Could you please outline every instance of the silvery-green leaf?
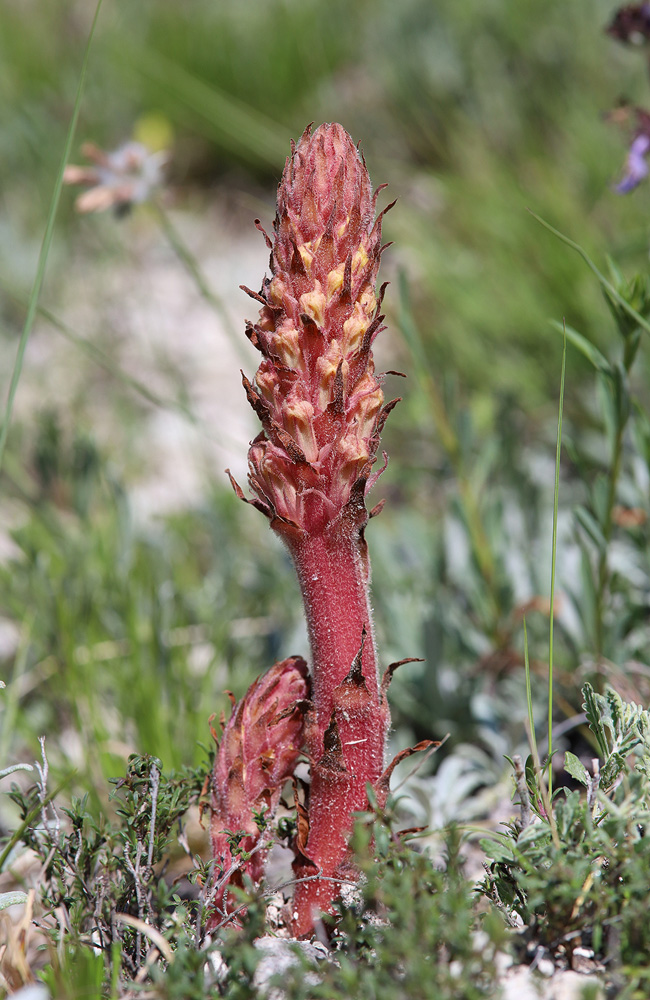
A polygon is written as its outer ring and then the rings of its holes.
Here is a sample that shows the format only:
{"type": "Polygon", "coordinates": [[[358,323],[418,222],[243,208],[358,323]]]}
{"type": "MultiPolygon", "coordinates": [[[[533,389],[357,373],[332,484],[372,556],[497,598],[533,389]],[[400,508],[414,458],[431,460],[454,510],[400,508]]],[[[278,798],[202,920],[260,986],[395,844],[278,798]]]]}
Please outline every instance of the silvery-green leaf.
{"type": "Polygon", "coordinates": [[[615,782],[625,767],[625,759],[617,753],[611,755],[602,768],[600,774],[601,777],[600,786],[606,792],[615,782]]]}
{"type": "Polygon", "coordinates": [[[565,757],[565,770],[575,779],[587,787],[589,783],[589,775],[586,768],[576,755],[566,750],[565,757]]]}
{"type": "Polygon", "coordinates": [[[0,771],[0,779],[16,771],[21,770],[32,771],[33,767],[26,763],[20,763],[18,764],[12,765],[0,771]]]}
{"type": "Polygon", "coordinates": [[[21,891],[4,892],[0,894],[0,911],[14,905],[26,903],[28,897],[26,893],[21,891]]]}
{"type": "Polygon", "coordinates": [[[587,681],[582,689],[582,693],[585,700],[583,704],[589,726],[596,737],[601,755],[604,760],[609,756],[609,744],[603,727],[603,723],[601,719],[602,712],[605,707],[604,698],[596,693],[591,685],[587,681]]]}

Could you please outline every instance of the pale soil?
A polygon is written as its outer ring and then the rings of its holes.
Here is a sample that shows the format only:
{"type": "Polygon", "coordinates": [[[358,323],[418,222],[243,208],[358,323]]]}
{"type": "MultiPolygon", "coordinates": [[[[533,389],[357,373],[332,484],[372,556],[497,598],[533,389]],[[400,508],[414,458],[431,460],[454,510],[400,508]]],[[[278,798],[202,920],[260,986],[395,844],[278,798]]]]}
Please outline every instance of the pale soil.
{"type": "Polygon", "coordinates": [[[131,498],[137,512],[155,514],[183,508],[201,499],[207,478],[225,478],[223,471],[229,465],[237,476],[245,477],[247,443],[257,431],[240,383],[239,370],[244,364],[250,374],[258,360],[243,334],[245,317],[256,317],[256,305],[237,287],[242,283],[258,290],[269,254],[252,223],[239,227],[216,205],[202,216],[171,210],[172,221],[198,260],[211,289],[223,303],[233,331],[239,333],[236,346],[223,321],[201,295],[151,217],[142,212],[120,221],[107,216],[80,220],[84,241],[89,242],[88,226],[96,226],[97,254],[76,252],[64,285],[56,295],[44,295],[44,303],[77,334],[89,339],[109,355],[120,368],[165,401],[173,402],[181,389],[196,424],[172,407],[153,406],[104,370],[44,320],[37,321],[27,352],[17,403],[16,418],[30,421],[38,408],[55,407],[64,419],[74,414],[110,454],[118,471],[128,476],[131,498]],[[106,252],[101,243],[119,244],[106,252]],[[143,411],[135,417],[134,405],[143,411]]]}

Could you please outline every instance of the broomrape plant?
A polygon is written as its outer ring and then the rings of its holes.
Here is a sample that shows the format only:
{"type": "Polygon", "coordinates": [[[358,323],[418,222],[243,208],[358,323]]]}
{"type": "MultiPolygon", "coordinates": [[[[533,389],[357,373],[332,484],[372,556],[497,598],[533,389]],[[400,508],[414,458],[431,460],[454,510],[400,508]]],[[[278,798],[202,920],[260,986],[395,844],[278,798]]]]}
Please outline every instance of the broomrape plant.
{"type": "MultiPolygon", "coordinates": [[[[262,801],[273,808],[303,746],[312,771],[305,804],[297,800],[298,831],[293,844],[297,881],[293,909],[294,933],[309,933],[318,910],[327,910],[338,894],[337,880],[354,876],[347,856],[354,812],[368,807],[367,784],[384,801],[393,764],[385,770],[385,747],[390,718],[385,694],[394,666],[380,682],[369,595],[370,568],[364,535],[369,518],[379,513],[381,503],[368,512],[365,497],[387,464],[373,473],[382,428],[397,399],[385,403],[381,376],[375,374],[372,345],[382,326],[381,304],[385,287],[377,288],[382,218],[391,205],[375,216],[379,189],[373,192],[363,155],[339,124],[324,124],[313,132],[309,126],[287,160],[279,188],[273,240],[260,228],[271,252],[270,269],[259,294],[244,288],[261,306],[258,322],[247,324],[247,336],[263,356],[253,383],[243,374],[243,388],[263,427],[249,448],[250,503],[266,516],[292,555],[302,593],[311,647],[311,671],[308,679],[298,657],[273,666],[269,682],[255,683],[228,723],[217,756],[213,780],[212,844],[216,857],[228,860],[225,832],[245,827],[250,845],[256,838],[251,822],[262,801]],[[247,730],[245,718],[257,719],[254,730],[247,730]]],[[[252,878],[261,876],[261,859],[257,854],[248,867],[252,878]]],[[[246,499],[239,485],[232,479],[237,496],[246,499]]]]}

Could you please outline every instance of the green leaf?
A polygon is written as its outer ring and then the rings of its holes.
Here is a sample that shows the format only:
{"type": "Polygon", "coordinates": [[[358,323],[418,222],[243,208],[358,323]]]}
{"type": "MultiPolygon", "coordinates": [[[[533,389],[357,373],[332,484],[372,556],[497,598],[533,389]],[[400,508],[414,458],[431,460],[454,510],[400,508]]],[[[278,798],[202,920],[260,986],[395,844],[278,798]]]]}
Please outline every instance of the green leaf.
{"type": "Polygon", "coordinates": [[[602,713],[599,701],[599,696],[597,696],[591,684],[587,682],[582,689],[582,693],[584,700],[583,706],[585,711],[588,724],[595,736],[598,744],[600,754],[603,759],[608,759],[610,752],[609,745],[601,719],[602,713]]]}
{"type": "Polygon", "coordinates": [[[515,856],[509,844],[505,844],[492,840],[484,839],[479,840],[479,845],[485,854],[494,861],[499,861],[512,864],[515,860],[515,856]]]}
{"type": "Polygon", "coordinates": [[[606,260],[610,274],[610,278],[613,285],[618,288],[622,287],[625,281],[624,277],[618,266],[611,256],[607,253],[606,260]]]}
{"type": "Polygon", "coordinates": [[[613,366],[612,372],[613,376],[613,398],[618,427],[619,426],[626,423],[630,414],[631,406],[627,374],[622,364],[618,363],[613,366]]]}
{"type": "Polygon", "coordinates": [[[565,757],[565,769],[573,778],[581,783],[587,788],[589,784],[589,775],[586,768],[576,755],[566,750],[565,757]]]}
{"type": "Polygon", "coordinates": [[[576,609],[580,617],[583,627],[586,636],[592,636],[595,630],[596,610],[596,592],[592,562],[591,558],[593,551],[583,536],[579,534],[578,539],[581,554],[580,565],[580,574],[579,587],[576,587],[575,596],[576,609]]]}
{"type": "MultiPolygon", "coordinates": [[[[626,719],[626,708],[619,694],[613,688],[608,687],[605,692],[605,702],[608,707],[615,737],[618,739],[623,735],[626,719]]],[[[633,714],[630,713],[630,719],[633,714]]]]}
{"type": "Polygon", "coordinates": [[[530,791],[534,796],[539,797],[539,791],[535,766],[533,755],[529,754],[525,763],[525,773],[527,785],[530,791]]]}
{"type": "Polygon", "coordinates": [[[603,290],[607,292],[613,301],[644,330],[650,334],[650,323],[631,306],[605,277],[581,246],[556,229],[538,215],[528,209],[533,218],[561,241],[579,254],[590,269],[595,275],[600,283],[603,290]]]}
{"type": "Polygon", "coordinates": [[[2,872],[5,863],[12,851],[15,845],[19,843],[24,833],[41,813],[45,807],[56,797],[71,779],[75,772],[70,772],[60,783],[55,789],[47,794],[43,801],[38,803],[27,815],[18,828],[14,831],[9,840],[0,854],[0,872],[2,872]]]}
{"type": "Polygon", "coordinates": [[[609,789],[615,782],[625,767],[625,758],[615,752],[607,761],[600,773],[600,787],[605,791],[609,789]]]}
{"type": "Polygon", "coordinates": [[[551,827],[548,822],[542,820],[538,820],[529,824],[520,834],[517,841],[517,846],[518,852],[523,852],[518,855],[518,860],[522,861],[525,854],[525,848],[531,845],[540,847],[552,839],[551,827]]]}
{"type": "Polygon", "coordinates": [[[585,507],[579,505],[573,509],[577,521],[594,543],[601,554],[605,552],[607,547],[607,543],[600,527],[597,521],[585,507]]]}
{"type": "Polygon", "coordinates": [[[645,410],[636,399],[634,402],[634,412],[632,424],[632,431],[634,438],[634,443],[635,447],[647,465],[650,466],[650,419],[645,410]]]}
{"type": "Polygon", "coordinates": [[[601,525],[607,522],[609,506],[609,495],[610,483],[607,475],[599,473],[592,482],[591,491],[591,505],[601,525]]]}
{"type": "Polygon", "coordinates": [[[616,394],[613,384],[613,379],[602,374],[597,375],[597,389],[599,406],[608,441],[608,449],[610,453],[615,446],[616,431],[617,425],[617,409],[616,394]]]}
{"type": "Polygon", "coordinates": [[[566,338],[571,343],[591,362],[595,369],[606,375],[611,375],[611,367],[608,361],[595,345],[572,327],[562,324],[555,320],[550,320],[551,326],[563,335],[566,331],[566,338]]]}

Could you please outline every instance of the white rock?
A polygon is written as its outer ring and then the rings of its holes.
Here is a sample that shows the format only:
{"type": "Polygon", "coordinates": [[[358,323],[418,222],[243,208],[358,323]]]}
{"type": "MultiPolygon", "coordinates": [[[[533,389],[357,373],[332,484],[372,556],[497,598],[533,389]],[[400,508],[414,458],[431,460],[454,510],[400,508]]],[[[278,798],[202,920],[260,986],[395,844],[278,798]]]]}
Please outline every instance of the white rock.
{"type": "Polygon", "coordinates": [[[542,957],[537,961],[536,968],[540,975],[546,978],[550,978],[554,976],[555,971],[555,964],[551,958],[542,957]]]}
{"type": "Polygon", "coordinates": [[[12,1000],[51,1000],[49,992],[44,984],[34,983],[23,987],[19,990],[11,995],[12,1000]]]}
{"type": "Polygon", "coordinates": [[[209,953],[207,962],[204,968],[210,985],[214,982],[221,983],[226,978],[228,971],[228,967],[221,954],[217,949],[209,953]]]}
{"type": "Polygon", "coordinates": [[[601,983],[596,977],[583,975],[570,970],[557,972],[550,978],[543,978],[527,966],[519,966],[509,973],[503,984],[503,1000],[582,1000],[584,988],[590,985],[598,985],[596,1000],[604,1000],[605,994],[601,983]]]}
{"type": "MultiPolygon", "coordinates": [[[[309,959],[314,962],[329,957],[329,953],[323,944],[294,940],[290,940],[268,936],[255,940],[254,947],[264,953],[255,971],[254,984],[259,991],[260,996],[270,1000],[283,1000],[284,994],[281,988],[268,986],[273,976],[285,973],[299,962],[295,951],[299,950],[309,959]]],[[[307,973],[304,977],[304,983],[315,985],[318,981],[317,973],[307,973]]]]}
{"type": "Polygon", "coordinates": [[[596,977],[583,975],[571,970],[567,970],[555,975],[552,982],[552,991],[549,1000],[582,1000],[584,990],[586,986],[595,984],[599,987],[595,1000],[604,1000],[605,994],[602,984],[596,977]]]}
{"type": "Polygon", "coordinates": [[[541,991],[547,984],[543,983],[539,978],[535,979],[528,966],[520,966],[511,972],[503,984],[503,1000],[541,1000],[543,995],[541,991]]]}

